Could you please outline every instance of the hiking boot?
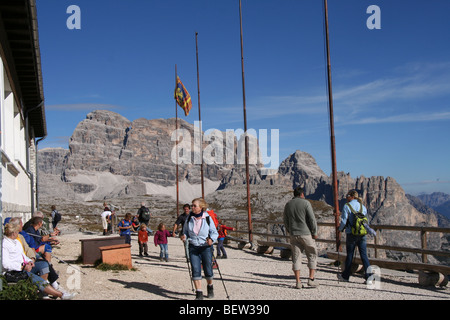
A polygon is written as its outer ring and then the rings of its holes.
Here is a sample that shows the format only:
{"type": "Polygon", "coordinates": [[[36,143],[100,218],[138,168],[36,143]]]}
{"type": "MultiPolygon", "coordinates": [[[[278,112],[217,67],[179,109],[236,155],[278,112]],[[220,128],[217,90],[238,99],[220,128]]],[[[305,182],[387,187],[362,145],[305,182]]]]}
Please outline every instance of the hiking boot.
{"type": "Polygon", "coordinates": [[[207,285],[207,298],[214,298],[214,296],[213,285],[207,285]]]}
{"type": "Polygon", "coordinates": [[[201,291],[196,291],[196,296],[195,300],[203,300],[203,292],[201,291]]]}
{"type": "Polygon", "coordinates": [[[297,282],[295,288],[298,289],[302,289],[303,287],[302,283],[301,282],[297,282]]]}
{"type": "Polygon", "coordinates": [[[318,282],[314,279],[309,278],[307,283],[309,287],[315,288],[319,286],[318,282]]]}
{"type": "Polygon", "coordinates": [[[337,276],[338,280],[344,282],[349,282],[349,279],[345,279],[342,275],[343,274],[338,273],[337,276]]]}

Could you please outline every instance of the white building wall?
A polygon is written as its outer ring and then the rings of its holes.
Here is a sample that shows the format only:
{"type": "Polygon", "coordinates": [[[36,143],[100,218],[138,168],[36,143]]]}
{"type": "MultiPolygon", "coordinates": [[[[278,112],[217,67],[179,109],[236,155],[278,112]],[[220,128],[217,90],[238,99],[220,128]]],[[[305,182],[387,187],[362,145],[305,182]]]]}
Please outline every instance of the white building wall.
{"type": "Polygon", "coordinates": [[[27,154],[26,149],[27,147],[24,124],[15,99],[14,94],[11,89],[10,82],[7,75],[3,61],[0,61],[0,99],[1,139],[1,158],[2,182],[1,186],[2,216],[4,218],[12,216],[20,216],[27,220],[31,215],[31,181],[30,176],[27,172],[27,154]]]}

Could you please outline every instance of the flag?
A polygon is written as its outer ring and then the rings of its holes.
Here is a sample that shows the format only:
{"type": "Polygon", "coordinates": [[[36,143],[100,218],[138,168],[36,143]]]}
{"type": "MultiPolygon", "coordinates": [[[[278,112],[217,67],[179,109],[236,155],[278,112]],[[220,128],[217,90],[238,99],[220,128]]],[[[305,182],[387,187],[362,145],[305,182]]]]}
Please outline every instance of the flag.
{"type": "Polygon", "coordinates": [[[176,100],[178,105],[184,110],[185,114],[187,117],[192,107],[192,103],[190,95],[186,89],[178,76],[177,77],[176,82],[175,94],[174,96],[176,100]]]}

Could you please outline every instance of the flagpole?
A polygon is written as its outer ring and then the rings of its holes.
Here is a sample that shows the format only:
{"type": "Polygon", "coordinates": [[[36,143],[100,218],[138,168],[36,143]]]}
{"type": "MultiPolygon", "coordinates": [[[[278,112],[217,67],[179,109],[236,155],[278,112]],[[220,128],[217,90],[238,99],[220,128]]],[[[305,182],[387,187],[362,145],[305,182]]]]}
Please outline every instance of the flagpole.
{"type": "MultiPolygon", "coordinates": [[[[178,111],[177,105],[177,101],[175,98],[176,127],[176,143],[175,147],[176,149],[176,194],[176,208],[177,218],[179,215],[179,186],[178,157],[179,150],[178,149],[178,118],[177,109],[178,111]]],[[[175,89],[177,86],[177,66],[175,63],[175,89]]]]}
{"type": "Polygon", "coordinates": [[[247,196],[248,217],[248,221],[249,241],[252,246],[253,240],[253,234],[251,214],[250,192],[249,173],[249,148],[248,143],[249,138],[247,134],[247,124],[246,109],[245,86],[244,67],[243,44],[243,38],[242,15],[242,7],[241,0],[239,0],[239,6],[240,28],[240,34],[241,56],[242,82],[243,98],[244,127],[245,141],[245,158],[246,174],[247,196]]]}
{"type": "Polygon", "coordinates": [[[332,169],[332,183],[333,189],[334,207],[335,223],[336,245],[336,251],[341,251],[341,243],[340,241],[341,235],[339,231],[340,217],[339,206],[338,193],[337,170],[336,157],[335,142],[333,108],[332,90],[331,75],[331,65],[330,58],[329,37],[328,14],[328,9],[327,0],[324,0],[325,29],[326,35],[327,68],[328,82],[327,81],[328,87],[329,111],[330,115],[330,133],[331,147],[332,169]]]}
{"type": "Polygon", "coordinates": [[[203,135],[202,128],[201,114],[200,99],[200,89],[199,74],[199,70],[198,49],[198,32],[195,32],[196,46],[196,52],[197,72],[197,77],[198,97],[198,102],[199,122],[200,142],[200,147],[199,145],[200,150],[201,164],[201,180],[202,192],[202,196],[203,200],[205,198],[204,181],[203,162],[202,141],[202,133],[203,135]]]}

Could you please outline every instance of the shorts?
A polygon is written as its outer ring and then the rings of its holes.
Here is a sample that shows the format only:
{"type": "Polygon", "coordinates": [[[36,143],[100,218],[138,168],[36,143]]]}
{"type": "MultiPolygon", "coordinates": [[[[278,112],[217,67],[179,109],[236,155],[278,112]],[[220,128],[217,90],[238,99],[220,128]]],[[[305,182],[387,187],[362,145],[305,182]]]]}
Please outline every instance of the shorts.
{"type": "Polygon", "coordinates": [[[107,218],[103,216],[101,216],[102,224],[103,229],[105,229],[105,231],[108,227],[108,225],[107,218]]]}
{"type": "Polygon", "coordinates": [[[316,270],[317,260],[317,250],[315,241],[311,235],[299,235],[297,236],[291,236],[290,239],[292,254],[293,270],[296,271],[300,270],[301,265],[302,253],[304,251],[306,255],[308,262],[308,268],[316,270]]]}

